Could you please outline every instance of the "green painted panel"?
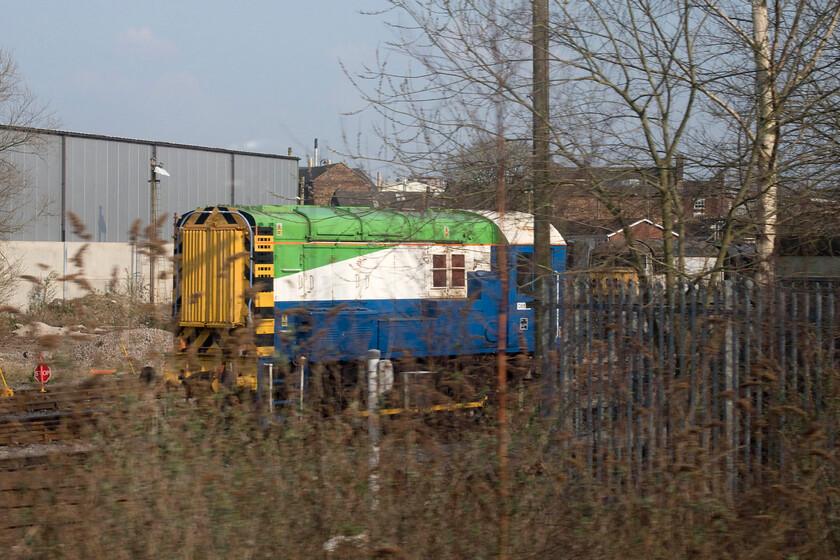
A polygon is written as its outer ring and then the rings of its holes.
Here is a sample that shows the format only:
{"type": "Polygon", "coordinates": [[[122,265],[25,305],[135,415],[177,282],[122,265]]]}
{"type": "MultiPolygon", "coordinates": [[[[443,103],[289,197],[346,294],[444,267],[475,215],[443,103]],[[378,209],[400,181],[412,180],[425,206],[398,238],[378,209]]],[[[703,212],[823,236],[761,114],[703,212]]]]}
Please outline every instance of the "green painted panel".
{"type": "Polygon", "coordinates": [[[310,223],[310,239],[315,240],[327,240],[339,238],[347,238],[358,239],[362,233],[362,220],[357,216],[341,208],[335,207],[306,206],[308,207],[298,207],[297,211],[308,219],[310,223]]]}
{"type": "Polygon", "coordinates": [[[368,240],[383,240],[387,239],[396,240],[410,239],[411,233],[410,221],[402,214],[397,212],[384,210],[376,210],[369,213],[356,215],[362,220],[364,230],[363,235],[363,239],[368,240]]]}
{"type": "Polygon", "coordinates": [[[276,278],[292,274],[304,268],[303,243],[336,241],[335,250],[322,252],[330,258],[306,257],[306,268],[328,265],[331,260],[344,260],[392,247],[399,243],[473,244],[495,244],[503,240],[502,234],[492,221],[480,215],[467,211],[432,210],[427,212],[399,211],[380,209],[307,206],[270,206],[239,207],[239,209],[251,215],[257,226],[270,227],[274,233],[275,246],[274,257],[276,278]],[[363,245],[342,246],[341,243],[359,243],[363,245]]]}

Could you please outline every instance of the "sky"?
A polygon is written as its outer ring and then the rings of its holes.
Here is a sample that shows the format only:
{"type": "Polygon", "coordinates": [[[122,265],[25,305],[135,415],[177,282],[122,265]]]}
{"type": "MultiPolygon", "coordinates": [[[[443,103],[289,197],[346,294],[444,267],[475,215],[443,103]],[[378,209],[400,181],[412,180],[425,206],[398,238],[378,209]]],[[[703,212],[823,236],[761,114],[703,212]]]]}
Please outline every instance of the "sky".
{"type": "MultiPolygon", "coordinates": [[[[245,0],[235,1],[199,0],[142,1],[138,0],[0,0],[0,49],[10,52],[31,92],[54,113],[58,130],[287,155],[289,147],[305,166],[317,137],[319,145],[318,158],[358,165],[340,154],[346,153],[345,133],[355,146],[360,131],[367,130],[366,115],[342,116],[363,107],[362,99],[341,68],[341,62],[354,73],[375,64],[377,49],[384,49],[390,33],[382,16],[362,14],[383,8],[384,0],[245,0]]],[[[374,155],[379,146],[374,136],[362,134],[360,147],[374,155]]]]}

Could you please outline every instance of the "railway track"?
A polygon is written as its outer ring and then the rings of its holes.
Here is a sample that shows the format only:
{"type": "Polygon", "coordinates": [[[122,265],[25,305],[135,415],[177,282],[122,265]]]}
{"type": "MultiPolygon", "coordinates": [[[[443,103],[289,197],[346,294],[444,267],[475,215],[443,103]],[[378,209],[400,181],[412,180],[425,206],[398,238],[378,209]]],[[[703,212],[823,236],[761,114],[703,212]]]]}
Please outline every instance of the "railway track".
{"type": "Polygon", "coordinates": [[[56,507],[73,508],[80,504],[90,477],[82,466],[94,448],[87,439],[87,435],[96,432],[98,422],[112,412],[120,410],[121,398],[139,390],[141,386],[136,379],[97,379],[85,383],[70,385],[54,385],[44,392],[37,389],[16,390],[14,396],[0,399],[0,550],[5,545],[13,547],[25,542],[27,534],[44,529],[56,507]]]}
{"type": "Polygon", "coordinates": [[[0,399],[0,446],[11,446],[55,442],[72,441],[78,438],[86,428],[93,426],[113,402],[128,391],[136,391],[139,385],[135,379],[97,379],[86,383],[66,385],[57,385],[44,392],[38,389],[27,389],[16,391],[13,396],[0,399]]]}

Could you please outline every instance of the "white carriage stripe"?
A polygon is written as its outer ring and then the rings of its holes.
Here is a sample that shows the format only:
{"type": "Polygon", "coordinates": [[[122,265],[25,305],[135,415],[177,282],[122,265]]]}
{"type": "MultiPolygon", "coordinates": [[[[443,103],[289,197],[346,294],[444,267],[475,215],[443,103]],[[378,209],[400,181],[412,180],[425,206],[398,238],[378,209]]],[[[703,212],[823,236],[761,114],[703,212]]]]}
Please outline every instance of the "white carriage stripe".
{"type": "MultiPolygon", "coordinates": [[[[465,254],[467,272],[490,271],[491,245],[460,246],[438,245],[401,245],[342,260],[311,269],[306,269],[274,280],[274,298],[275,302],[304,301],[415,299],[446,297],[447,293],[431,288],[431,255],[446,251],[465,254]]],[[[466,290],[462,290],[449,295],[466,296],[466,290]]]]}

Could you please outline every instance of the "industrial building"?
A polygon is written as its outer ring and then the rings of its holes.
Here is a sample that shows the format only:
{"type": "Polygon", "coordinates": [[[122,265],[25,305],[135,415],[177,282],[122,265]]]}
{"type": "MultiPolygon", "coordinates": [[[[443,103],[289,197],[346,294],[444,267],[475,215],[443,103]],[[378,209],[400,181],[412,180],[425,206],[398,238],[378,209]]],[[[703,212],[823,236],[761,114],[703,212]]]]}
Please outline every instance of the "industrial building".
{"type": "MultiPolygon", "coordinates": [[[[117,277],[122,282],[147,287],[150,299],[161,301],[169,297],[170,284],[165,274],[154,282],[149,282],[157,264],[161,272],[169,269],[168,264],[151,262],[142,246],[132,242],[132,228],[139,223],[142,231],[156,219],[162,223],[158,236],[163,241],[170,242],[174,216],[199,207],[223,204],[237,205],[292,204],[298,200],[298,157],[279,155],[51,130],[37,130],[41,142],[5,151],[0,156],[24,174],[26,196],[15,211],[24,225],[0,245],[0,254],[10,265],[18,267],[21,274],[51,280],[57,297],[72,298],[85,293],[79,282],[70,281],[75,274],[82,274],[94,289],[105,292],[117,277]],[[87,242],[83,270],[78,270],[73,258],[87,242]]],[[[19,306],[25,305],[30,287],[23,284],[9,303],[19,306]]]]}

